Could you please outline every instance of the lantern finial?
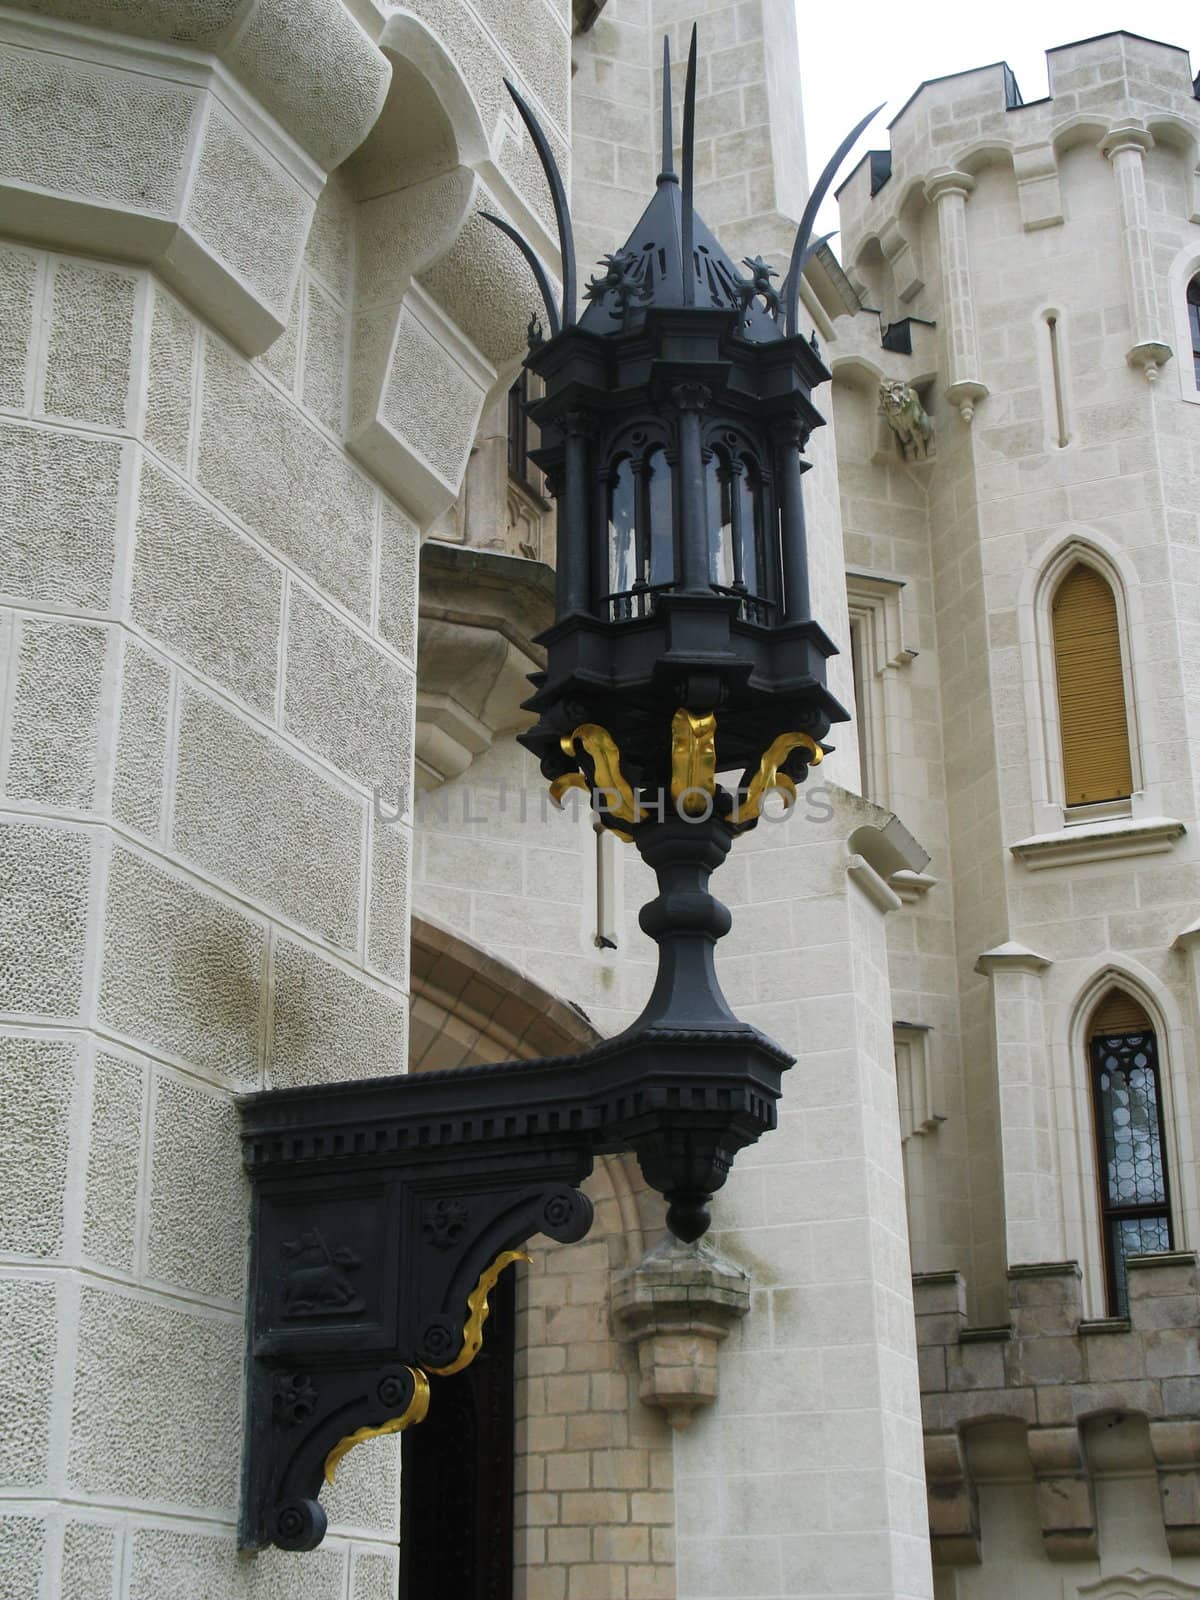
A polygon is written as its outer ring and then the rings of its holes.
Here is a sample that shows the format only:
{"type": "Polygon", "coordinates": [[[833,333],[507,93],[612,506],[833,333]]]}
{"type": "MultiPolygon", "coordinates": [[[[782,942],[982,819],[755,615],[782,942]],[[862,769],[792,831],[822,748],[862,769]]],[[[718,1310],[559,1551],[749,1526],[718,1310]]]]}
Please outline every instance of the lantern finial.
{"type": "Polygon", "coordinates": [[[673,120],[671,63],[669,37],[664,35],[663,44],[662,128],[662,155],[660,171],[657,180],[659,184],[678,181],[673,162],[673,120]]]}

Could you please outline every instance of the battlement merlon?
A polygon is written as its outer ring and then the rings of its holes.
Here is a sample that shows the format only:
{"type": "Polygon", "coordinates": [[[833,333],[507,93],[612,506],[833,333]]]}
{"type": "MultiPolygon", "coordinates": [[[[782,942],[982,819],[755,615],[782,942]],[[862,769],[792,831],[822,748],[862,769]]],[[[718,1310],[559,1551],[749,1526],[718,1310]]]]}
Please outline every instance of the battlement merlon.
{"type": "Polygon", "coordinates": [[[1200,213],[1200,182],[1195,171],[1200,139],[1200,84],[1186,49],[1124,32],[1114,32],[1046,50],[1050,95],[1023,103],[1014,75],[1004,61],[922,83],[889,124],[890,149],[866,154],[837,192],[841,216],[841,242],[848,265],[868,238],[881,236],[933,172],[945,169],[975,171],[997,160],[1014,166],[1022,194],[1022,221],[1027,231],[1059,222],[1045,178],[1056,178],[1060,151],[1091,137],[1098,144],[1114,126],[1140,122],[1151,136],[1190,149],[1193,213],[1200,213]]]}

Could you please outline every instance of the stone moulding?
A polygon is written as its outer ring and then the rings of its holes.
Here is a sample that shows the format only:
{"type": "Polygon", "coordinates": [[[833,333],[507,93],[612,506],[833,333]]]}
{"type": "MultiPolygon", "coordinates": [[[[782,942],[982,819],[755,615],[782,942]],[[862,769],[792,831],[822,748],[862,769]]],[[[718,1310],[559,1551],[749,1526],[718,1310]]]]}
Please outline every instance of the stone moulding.
{"type": "Polygon", "coordinates": [[[619,1275],[612,1295],[612,1312],[619,1336],[637,1349],[641,1379],[640,1396],[644,1403],[663,1409],[672,1429],[686,1429],[696,1409],[714,1403],[718,1394],[718,1349],[735,1322],[746,1315],[750,1306],[750,1275],[699,1241],[687,1244],[668,1236],[635,1266],[619,1275]]]}

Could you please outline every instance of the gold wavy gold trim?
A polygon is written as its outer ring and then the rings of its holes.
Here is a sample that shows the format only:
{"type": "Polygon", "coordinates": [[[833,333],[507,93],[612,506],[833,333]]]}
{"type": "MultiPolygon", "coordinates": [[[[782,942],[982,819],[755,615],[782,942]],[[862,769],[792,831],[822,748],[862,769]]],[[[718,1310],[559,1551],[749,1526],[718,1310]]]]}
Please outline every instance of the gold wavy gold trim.
{"type": "Polygon", "coordinates": [[[676,807],[689,816],[704,816],[711,808],[716,786],[715,714],[698,716],[681,707],[672,719],[671,768],[671,795],[676,807]]]}
{"type": "Polygon", "coordinates": [[[600,725],[584,723],[575,728],[571,734],[562,738],[560,742],[564,755],[575,758],[575,742],[581,742],[593,765],[593,784],[596,789],[606,791],[610,799],[615,795],[617,803],[605,806],[605,814],[614,820],[635,824],[642,820],[642,814],[636,803],[633,791],[621,770],[619,749],[611,734],[600,725]]]}
{"type": "Polygon", "coordinates": [[[810,751],[811,765],[818,765],[824,754],[819,744],[805,733],[784,733],[776,738],[763,756],[747,791],[746,799],[735,811],[731,820],[735,826],[741,826],[758,819],[766,794],[775,788],[788,795],[788,809],[796,802],[796,788],[793,779],[777,771],[793,749],[805,747],[810,751]]]}
{"type": "Polygon", "coordinates": [[[518,1261],[530,1262],[531,1257],[523,1251],[511,1250],[501,1253],[481,1276],[475,1288],[468,1297],[468,1317],[464,1330],[463,1346],[458,1356],[451,1364],[441,1368],[428,1367],[426,1371],[439,1376],[451,1376],[463,1370],[472,1363],[482,1347],[484,1326],[489,1316],[488,1296],[506,1267],[518,1261]]]}
{"type": "Polygon", "coordinates": [[[580,789],[586,794],[591,794],[586,780],[579,772],[572,772],[560,776],[551,782],[549,792],[552,803],[559,809],[564,809],[563,798],[566,793],[573,789],[580,789]]]}
{"type": "Polygon", "coordinates": [[[430,1385],[425,1373],[409,1368],[414,1381],[414,1397],[402,1415],[376,1427],[363,1427],[341,1440],[327,1455],[324,1465],[325,1482],[333,1486],[337,1467],[346,1454],[357,1445],[373,1438],[400,1433],[410,1426],[418,1424],[424,1420],[428,1412],[430,1400],[430,1385]]]}

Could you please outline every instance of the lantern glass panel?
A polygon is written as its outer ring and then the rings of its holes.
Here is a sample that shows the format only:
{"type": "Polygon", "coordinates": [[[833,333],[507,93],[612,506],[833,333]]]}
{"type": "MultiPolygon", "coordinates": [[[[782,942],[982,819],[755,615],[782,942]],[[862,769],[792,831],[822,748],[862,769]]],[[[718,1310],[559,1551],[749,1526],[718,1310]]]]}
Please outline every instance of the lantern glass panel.
{"type": "Polygon", "coordinates": [[[674,513],[672,471],[663,449],[655,449],[649,456],[647,462],[647,501],[650,519],[649,568],[638,576],[653,586],[672,583],[674,576],[674,513]]]}
{"type": "Polygon", "coordinates": [[[634,585],[637,576],[635,549],[636,501],[633,469],[630,457],[623,457],[612,471],[609,489],[608,537],[609,541],[609,590],[614,595],[628,592],[634,585]]]}
{"type": "Polygon", "coordinates": [[[741,469],[735,480],[735,486],[740,502],[739,570],[735,580],[752,594],[764,595],[761,551],[763,486],[756,465],[750,457],[742,457],[741,469]]]}
{"type": "Polygon", "coordinates": [[[729,471],[725,460],[714,450],[707,455],[705,467],[708,527],[710,531],[709,562],[710,580],[719,586],[730,586],[734,579],[734,554],[733,504],[729,471]]]}

